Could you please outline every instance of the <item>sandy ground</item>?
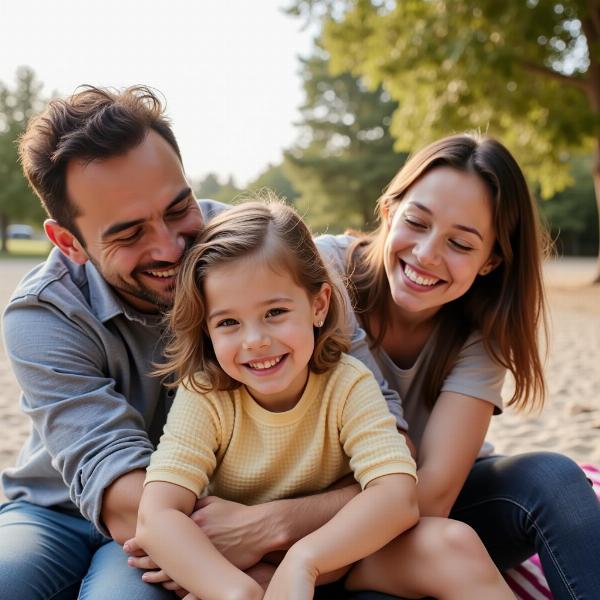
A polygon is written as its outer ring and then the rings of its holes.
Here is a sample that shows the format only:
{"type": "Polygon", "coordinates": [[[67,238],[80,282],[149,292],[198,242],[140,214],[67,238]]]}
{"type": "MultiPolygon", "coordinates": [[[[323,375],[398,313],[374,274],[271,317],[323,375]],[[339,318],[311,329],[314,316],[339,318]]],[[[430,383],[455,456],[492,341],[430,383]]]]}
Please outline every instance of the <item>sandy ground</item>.
{"type": "MultiPolygon", "coordinates": [[[[593,287],[589,285],[595,264],[593,259],[563,259],[546,264],[545,268],[552,327],[547,374],[549,397],[542,414],[524,416],[508,409],[504,414],[493,419],[489,437],[498,451],[510,454],[539,449],[560,451],[580,462],[600,464],[600,286],[593,287]]],[[[30,425],[19,409],[19,388],[13,377],[0,341],[0,470],[15,463],[18,452],[28,434],[30,425]]],[[[0,259],[0,308],[3,309],[19,280],[36,262],[22,259],[0,259]]],[[[510,396],[510,382],[505,388],[506,395],[510,396]]]]}

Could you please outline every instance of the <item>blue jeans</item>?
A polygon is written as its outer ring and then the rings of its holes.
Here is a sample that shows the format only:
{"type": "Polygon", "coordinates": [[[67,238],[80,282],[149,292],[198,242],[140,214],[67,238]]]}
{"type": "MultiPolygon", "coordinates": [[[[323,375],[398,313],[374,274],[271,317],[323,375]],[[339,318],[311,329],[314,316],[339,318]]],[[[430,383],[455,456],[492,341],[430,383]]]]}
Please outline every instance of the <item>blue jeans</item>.
{"type": "Polygon", "coordinates": [[[80,516],[19,501],[5,503],[0,509],[0,598],[8,600],[109,600],[125,598],[129,600],[173,600],[176,596],[160,587],[142,582],[140,571],[128,566],[126,556],[119,545],[100,534],[92,524],[80,516]]]}
{"type": "MultiPolygon", "coordinates": [[[[559,454],[546,452],[536,452],[511,457],[497,456],[482,458],[475,463],[449,517],[466,522],[477,531],[497,566],[502,570],[514,567],[535,553],[539,554],[548,583],[555,600],[592,600],[600,598],[600,504],[591,486],[580,469],[573,461],[559,454]]],[[[349,597],[359,600],[392,600],[390,596],[369,592],[363,592],[349,597]]]]}
{"type": "MultiPolygon", "coordinates": [[[[536,552],[540,555],[545,573],[555,600],[589,600],[600,597],[600,504],[580,468],[568,458],[554,453],[533,453],[509,457],[486,457],[475,464],[459,496],[450,516],[469,524],[477,531],[499,568],[506,569],[515,566],[536,552]]],[[[20,502],[11,502],[0,509],[0,597],[23,600],[63,600],[76,598],[82,580],[80,598],[86,600],[126,598],[130,600],[171,600],[175,597],[158,587],[142,583],[138,571],[128,567],[121,548],[103,537],[85,519],[20,502]]],[[[370,592],[349,595],[334,586],[317,590],[318,599],[391,600],[391,596],[370,592]]]]}

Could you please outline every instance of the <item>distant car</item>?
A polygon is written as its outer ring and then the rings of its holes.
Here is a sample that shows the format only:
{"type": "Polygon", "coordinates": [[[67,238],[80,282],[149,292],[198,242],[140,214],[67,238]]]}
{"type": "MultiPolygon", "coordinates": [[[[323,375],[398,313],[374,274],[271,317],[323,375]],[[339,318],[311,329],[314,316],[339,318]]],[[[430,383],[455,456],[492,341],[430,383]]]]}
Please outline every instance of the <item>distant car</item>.
{"type": "Polygon", "coordinates": [[[12,224],[7,227],[7,237],[10,239],[32,239],[34,236],[34,231],[32,227],[28,225],[20,224],[12,224]]]}

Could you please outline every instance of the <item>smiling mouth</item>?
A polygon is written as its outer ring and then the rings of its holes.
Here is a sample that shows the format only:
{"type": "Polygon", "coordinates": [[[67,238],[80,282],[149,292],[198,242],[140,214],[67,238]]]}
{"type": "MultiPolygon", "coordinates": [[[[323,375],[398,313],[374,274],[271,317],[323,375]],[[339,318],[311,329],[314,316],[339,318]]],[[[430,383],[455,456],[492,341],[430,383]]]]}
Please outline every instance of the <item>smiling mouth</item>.
{"type": "Polygon", "coordinates": [[[160,270],[146,270],[142,271],[144,274],[155,278],[164,279],[176,276],[178,272],[179,268],[178,266],[172,268],[160,270]]]}
{"type": "Polygon", "coordinates": [[[439,278],[423,276],[416,271],[407,263],[401,260],[400,261],[404,275],[413,283],[420,286],[432,288],[441,283],[446,283],[443,279],[439,278]]]}
{"type": "Polygon", "coordinates": [[[285,354],[279,356],[260,360],[249,361],[243,365],[255,371],[267,371],[270,369],[272,369],[278,365],[289,355],[285,354]]]}

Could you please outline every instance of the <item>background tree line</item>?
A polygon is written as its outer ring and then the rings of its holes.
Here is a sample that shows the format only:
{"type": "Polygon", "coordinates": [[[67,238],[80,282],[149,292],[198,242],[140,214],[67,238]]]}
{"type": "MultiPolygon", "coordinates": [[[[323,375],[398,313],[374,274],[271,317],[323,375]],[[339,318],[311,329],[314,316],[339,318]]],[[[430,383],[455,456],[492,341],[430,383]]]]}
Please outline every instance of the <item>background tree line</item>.
{"type": "MultiPolygon", "coordinates": [[[[499,0],[425,0],[410,2],[387,0],[295,0],[288,12],[319,24],[320,31],[311,55],[300,60],[305,96],[296,142],[285,152],[282,162],[271,166],[241,189],[232,178],[222,182],[212,173],[193,184],[197,195],[230,202],[268,186],[297,206],[316,231],[342,232],[346,227],[371,228],[375,201],[408,154],[441,135],[468,130],[479,130],[500,137],[521,161],[560,251],[577,254],[598,253],[598,217],[594,189],[600,186],[600,53],[600,2],[589,0],[554,2],[527,0],[507,3],[499,0]]],[[[42,222],[39,201],[28,191],[17,162],[15,141],[30,115],[44,103],[32,70],[25,68],[18,71],[14,90],[0,83],[0,226],[3,240],[8,222],[42,222]]]]}

